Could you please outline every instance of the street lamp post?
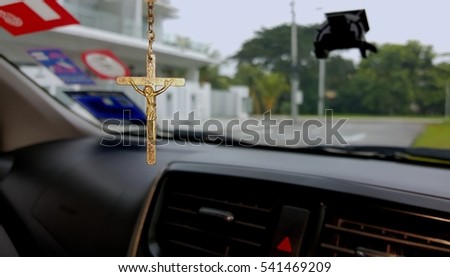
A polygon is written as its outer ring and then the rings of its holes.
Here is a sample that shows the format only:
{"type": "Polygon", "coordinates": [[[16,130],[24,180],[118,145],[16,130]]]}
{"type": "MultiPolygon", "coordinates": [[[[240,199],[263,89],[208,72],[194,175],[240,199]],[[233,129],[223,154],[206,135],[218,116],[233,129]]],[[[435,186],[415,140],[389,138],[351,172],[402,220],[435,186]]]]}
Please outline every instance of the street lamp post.
{"type": "Polygon", "coordinates": [[[446,88],[445,106],[445,119],[446,121],[449,120],[450,112],[450,81],[447,81],[446,88]]]}
{"type": "Polygon", "coordinates": [[[297,98],[296,96],[299,85],[298,74],[298,47],[297,30],[296,19],[295,4],[295,0],[292,0],[291,5],[292,16],[291,35],[291,56],[292,62],[291,67],[292,65],[291,74],[291,116],[294,120],[298,115],[298,111],[297,98]]]}
{"type": "MultiPolygon", "coordinates": [[[[449,120],[450,116],[450,81],[447,81],[446,85],[445,94],[445,100],[444,115],[444,119],[445,121],[449,120]]],[[[437,57],[446,57],[450,56],[450,52],[445,52],[447,53],[438,54],[437,57]]]]}
{"type": "Polygon", "coordinates": [[[318,100],[318,113],[319,117],[324,115],[324,110],[325,90],[325,82],[326,70],[326,66],[325,59],[319,59],[319,81],[318,100]]]}

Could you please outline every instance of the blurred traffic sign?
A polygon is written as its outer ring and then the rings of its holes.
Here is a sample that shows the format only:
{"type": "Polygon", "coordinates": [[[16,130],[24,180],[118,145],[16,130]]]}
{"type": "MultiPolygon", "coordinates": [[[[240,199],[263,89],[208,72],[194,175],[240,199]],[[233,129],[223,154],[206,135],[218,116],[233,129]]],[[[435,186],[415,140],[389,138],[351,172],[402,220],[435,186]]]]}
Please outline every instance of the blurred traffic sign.
{"type": "Polygon", "coordinates": [[[115,79],[120,76],[130,76],[130,71],[127,65],[124,64],[112,51],[108,50],[89,50],[82,53],[82,59],[86,66],[98,77],[106,80],[111,79],[115,79]]]}
{"type": "Polygon", "coordinates": [[[0,0],[0,27],[2,27],[14,36],[43,31],[66,25],[75,24],[80,24],[77,20],[54,0],[0,0]]]}
{"type": "Polygon", "coordinates": [[[58,77],[66,84],[94,85],[96,83],[88,76],[68,57],[59,49],[32,49],[28,51],[29,55],[31,56],[41,64],[46,67],[58,77]]]}
{"type": "Polygon", "coordinates": [[[297,90],[295,94],[295,102],[298,106],[299,105],[303,104],[304,100],[304,96],[303,91],[299,90],[297,90]]]}

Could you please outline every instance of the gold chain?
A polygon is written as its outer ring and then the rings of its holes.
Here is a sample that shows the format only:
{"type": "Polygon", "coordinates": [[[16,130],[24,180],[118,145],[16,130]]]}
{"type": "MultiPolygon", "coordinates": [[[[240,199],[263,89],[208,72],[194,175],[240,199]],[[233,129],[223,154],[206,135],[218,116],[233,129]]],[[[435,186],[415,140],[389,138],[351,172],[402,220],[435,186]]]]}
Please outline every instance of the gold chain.
{"type": "Polygon", "coordinates": [[[147,36],[149,44],[148,49],[147,58],[150,65],[153,61],[153,44],[156,38],[154,30],[154,2],[149,0],[148,5],[148,20],[147,18],[148,25],[148,29],[147,36]]]}

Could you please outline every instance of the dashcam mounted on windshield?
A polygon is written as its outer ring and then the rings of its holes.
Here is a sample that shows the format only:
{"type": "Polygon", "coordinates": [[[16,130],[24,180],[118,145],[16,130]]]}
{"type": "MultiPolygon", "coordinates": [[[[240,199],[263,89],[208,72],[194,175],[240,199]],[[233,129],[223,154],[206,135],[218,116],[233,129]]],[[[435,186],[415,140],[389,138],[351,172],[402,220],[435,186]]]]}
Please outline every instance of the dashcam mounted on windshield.
{"type": "Polygon", "coordinates": [[[326,59],[331,51],[337,50],[357,48],[360,50],[362,58],[366,58],[368,51],[376,53],[377,49],[376,46],[365,41],[365,34],[370,30],[365,10],[355,10],[351,11],[347,11],[330,13],[326,13],[327,20],[321,26],[318,31],[314,44],[315,50],[315,54],[318,59],[326,59]]]}

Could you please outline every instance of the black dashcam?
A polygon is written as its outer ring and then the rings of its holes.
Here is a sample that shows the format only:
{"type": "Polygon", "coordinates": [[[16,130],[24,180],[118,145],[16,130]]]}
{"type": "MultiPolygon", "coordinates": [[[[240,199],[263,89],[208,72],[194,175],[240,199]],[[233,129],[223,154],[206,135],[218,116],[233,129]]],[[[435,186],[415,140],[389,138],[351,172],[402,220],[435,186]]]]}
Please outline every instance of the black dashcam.
{"type": "Polygon", "coordinates": [[[370,30],[365,10],[355,10],[351,11],[326,13],[327,21],[322,24],[318,31],[314,44],[316,57],[320,59],[324,59],[328,57],[330,52],[334,50],[356,48],[360,49],[361,54],[363,58],[367,58],[367,50],[376,53],[377,49],[374,45],[365,41],[365,34],[370,30]]]}

